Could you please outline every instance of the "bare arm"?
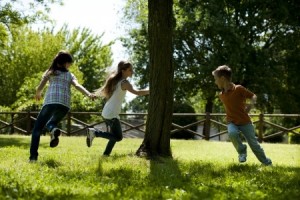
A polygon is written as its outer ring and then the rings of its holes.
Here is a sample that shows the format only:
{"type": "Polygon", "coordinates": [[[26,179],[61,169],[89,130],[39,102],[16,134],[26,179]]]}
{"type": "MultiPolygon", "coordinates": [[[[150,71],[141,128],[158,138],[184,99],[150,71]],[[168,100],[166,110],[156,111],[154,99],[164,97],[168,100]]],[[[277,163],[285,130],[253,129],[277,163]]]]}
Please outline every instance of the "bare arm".
{"type": "Polygon", "coordinates": [[[252,108],[253,108],[256,103],[257,99],[257,96],[255,95],[254,94],[250,100],[250,103],[246,105],[246,112],[249,113],[252,108]]]}
{"type": "Polygon", "coordinates": [[[72,85],[79,91],[83,94],[87,96],[92,99],[94,99],[94,95],[92,94],[79,83],[78,82],[76,78],[72,80],[72,85]]]}
{"type": "Polygon", "coordinates": [[[42,77],[42,79],[36,89],[36,93],[35,98],[36,100],[40,100],[42,97],[42,93],[43,89],[47,83],[50,77],[51,72],[48,71],[47,73],[46,71],[42,77]]]}
{"type": "Polygon", "coordinates": [[[134,94],[140,96],[147,95],[151,92],[150,91],[145,89],[143,90],[137,90],[133,88],[133,87],[128,81],[124,81],[121,86],[123,90],[126,90],[134,94]]]}

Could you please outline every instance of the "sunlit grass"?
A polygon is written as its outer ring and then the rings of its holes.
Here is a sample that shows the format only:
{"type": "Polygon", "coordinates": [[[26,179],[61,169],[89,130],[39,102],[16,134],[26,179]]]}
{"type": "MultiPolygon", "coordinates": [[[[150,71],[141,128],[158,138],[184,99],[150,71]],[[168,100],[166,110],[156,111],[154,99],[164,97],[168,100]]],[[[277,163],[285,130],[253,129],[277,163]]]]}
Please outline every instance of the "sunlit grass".
{"type": "Polygon", "coordinates": [[[61,137],[59,146],[55,148],[49,148],[49,136],[42,136],[39,151],[40,156],[37,163],[28,163],[30,136],[14,136],[0,135],[0,199],[300,199],[300,145],[270,144],[262,144],[267,156],[273,160],[273,167],[262,167],[253,154],[249,150],[247,163],[240,165],[237,161],[237,155],[231,143],[227,142],[216,142],[181,140],[171,140],[173,159],[163,159],[152,161],[137,157],[133,155],[141,143],[142,139],[126,139],[116,144],[111,157],[102,157],[107,140],[96,138],[91,148],[86,148],[85,137],[61,137]]]}

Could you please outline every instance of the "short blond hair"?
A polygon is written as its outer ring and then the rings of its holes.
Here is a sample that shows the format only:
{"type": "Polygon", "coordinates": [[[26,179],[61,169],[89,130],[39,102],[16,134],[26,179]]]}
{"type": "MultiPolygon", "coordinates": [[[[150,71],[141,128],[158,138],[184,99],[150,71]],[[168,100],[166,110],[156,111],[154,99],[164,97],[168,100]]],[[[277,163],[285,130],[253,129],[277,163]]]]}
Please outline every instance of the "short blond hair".
{"type": "Polygon", "coordinates": [[[232,72],[232,71],[230,67],[226,65],[223,65],[218,67],[211,73],[215,76],[220,77],[224,76],[222,77],[225,77],[227,80],[231,80],[232,72]]]}

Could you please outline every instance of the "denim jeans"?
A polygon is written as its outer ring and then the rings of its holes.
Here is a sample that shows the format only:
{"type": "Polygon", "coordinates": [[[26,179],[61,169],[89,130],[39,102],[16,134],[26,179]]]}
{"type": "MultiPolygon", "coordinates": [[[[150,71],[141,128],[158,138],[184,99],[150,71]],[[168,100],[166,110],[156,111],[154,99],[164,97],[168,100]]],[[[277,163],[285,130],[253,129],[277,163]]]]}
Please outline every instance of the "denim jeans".
{"type": "Polygon", "coordinates": [[[69,110],[69,108],[60,104],[48,104],[44,106],[43,106],[42,110],[38,114],[36,122],[35,122],[32,134],[31,141],[30,154],[30,158],[36,158],[37,160],[38,155],[38,151],[40,140],[40,136],[45,126],[46,126],[47,131],[51,131],[53,128],[57,127],[58,123],[65,117],[69,110]]]}
{"type": "Polygon", "coordinates": [[[272,163],[270,159],[266,157],[266,156],[263,149],[258,142],[255,136],[255,130],[253,124],[251,123],[244,125],[236,125],[232,123],[230,123],[227,125],[229,137],[235,148],[239,155],[240,154],[246,154],[247,152],[246,153],[247,146],[243,144],[241,139],[240,136],[240,132],[242,133],[249,145],[252,151],[260,162],[263,164],[268,165],[272,163]]]}
{"type": "Polygon", "coordinates": [[[122,141],[123,137],[121,125],[119,119],[115,118],[111,119],[105,119],[105,122],[107,126],[110,130],[109,132],[104,132],[97,130],[95,132],[95,136],[105,138],[109,140],[107,144],[106,148],[103,154],[109,156],[116,142],[122,141]]]}

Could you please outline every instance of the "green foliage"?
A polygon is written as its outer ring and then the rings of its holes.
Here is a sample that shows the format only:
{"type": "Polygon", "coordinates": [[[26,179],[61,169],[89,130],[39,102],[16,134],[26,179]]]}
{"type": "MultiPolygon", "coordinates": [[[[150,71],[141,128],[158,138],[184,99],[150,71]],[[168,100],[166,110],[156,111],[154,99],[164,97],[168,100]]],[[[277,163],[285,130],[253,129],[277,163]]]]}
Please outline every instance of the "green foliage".
{"type": "Polygon", "coordinates": [[[12,37],[1,51],[0,56],[1,65],[0,68],[0,74],[3,78],[0,80],[1,84],[1,90],[6,94],[6,98],[0,98],[0,105],[11,105],[16,99],[16,95],[18,90],[24,82],[26,77],[30,77],[40,72],[44,72],[50,65],[54,56],[56,55],[59,50],[63,49],[63,43],[64,39],[62,34],[58,33],[56,35],[52,34],[50,30],[46,30],[38,32],[33,31],[27,27],[18,28],[12,29],[12,37]]]}
{"type": "Polygon", "coordinates": [[[136,96],[134,99],[127,103],[126,101],[124,108],[123,109],[124,112],[129,111],[136,113],[146,113],[147,111],[148,105],[149,104],[145,103],[149,101],[149,96],[136,96]]]}
{"type": "MultiPolygon", "coordinates": [[[[195,113],[195,111],[191,104],[187,102],[174,102],[173,109],[173,113],[195,113]]],[[[172,122],[176,124],[181,126],[185,126],[192,123],[197,122],[197,117],[195,116],[173,116],[173,118],[172,122]]],[[[185,130],[181,130],[183,131],[174,132],[176,133],[171,134],[171,138],[176,139],[193,139],[195,135],[185,130]]],[[[196,132],[197,130],[197,125],[190,127],[189,129],[196,132]]]]}
{"type": "Polygon", "coordinates": [[[44,20],[48,19],[46,14],[50,11],[50,8],[51,4],[57,4],[62,5],[64,1],[60,0],[26,0],[26,2],[25,2],[21,0],[4,0],[0,2],[0,22],[6,25],[12,24],[16,25],[20,25],[28,23],[32,23],[37,21],[44,20]]]}
{"type": "MultiPolygon", "coordinates": [[[[300,135],[298,135],[291,133],[289,136],[289,143],[294,144],[300,144],[300,135]]],[[[298,132],[299,134],[299,131],[298,132]]]]}
{"type": "MultiPolygon", "coordinates": [[[[2,114],[1,116],[0,114],[0,120],[6,122],[7,122],[11,121],[11,117],[10,115],[6,115],[2,114]]],[[[11,112],[11,108],[10,107],[0,106],[0,112],[11,112]]],[[[0,130],[1,135],[3,133],[8,133],[10,131],[10,127],[5,128],[1,129],[0,130]]]]}
{"type": "Polygon", "coordinates": [[[106,77],[106,68],[112,65],[112,55],[111,46],[114,42],[104,45],[102,43],[102,35],[93,35],[89,29],[85,28],[82,29],[78,28],[72,31],[67,31],[67,27],[63,27],[61,31],[65,37],[65,43],[66,47],[74,57],[79,69],[83,74],[83,84],[88,90],[92,91],[99,88],[103,84],[106,77]]]}
{"type": "Polygon", "coordinates": [[[237,155],[231,143],[218,142],[175,140],[171,141],[174,159],[166,159],[148,160],[134,156],[133,152],[141,143],[141,139],[127,139],[117,144],[111,157],[103,157],[99,156],[104,150],[107,140],[95,139],[92,148],[86,148],[84,137],[61,137],[59,146],[55,148],[49,148],[49,137],[41,137],[41,142],[39,150],[40,154],[38,163],[27,163],[30,137],[18,136],[0,136],[1,161],[0,170],[0,199],[7,199],[146,199],[247,199],[251,200],[268,199],[299,199],[300,164],[298,157],[300,150],[298,145],[263,144],[264,150],[272,159],[274,163],[274,167],[262,167],[254,156],[249,152],[247,164],[237,164],[237,155]]]}
{"type": "MultiPolygon", "coordinates": [[[[284,113],[299,113],[299,84],[297,84],[297,76],[293,75],[299,73],[299,57],[300,47],[296,41],[300,41],[300,34],[299,23],[300,15],[297,11],[300,7],[299,1],[263,1],[235,1],[199,0],[195,1],[187,0],[175,0],[174,9],[176,24],[174,35],[175,98],[183,101],[197,95],[201,90],[202,98],[205,103],[205,111],[212,112],[217,89],[214,84],[211,72],[219,65],[227,64],[232,67],[234,76],[232,81],[245,86],[257,94],[258,98],[258,107],[261,112],[267,112],[271,113],[278,108],[284,113]]],[[[141,80],[140,84],[145,83],[144,76],[148,74],[148,53],[147,40],[148,36],[147,21],[145,14],[145,9],[147,2],[140,6],[141,1],[129,1],[133,8],[138,8],[134,14],[130,15],[130,10],[126,13],[131,20],[139,24],[129,32],[129,40],[125,39],[125,43],[130,50],[134,61],[143,67],[139,68],[136,73],[141,80]]]]}
{"type": "MultiPolygon", "coordinates": [[[[81,84],[88,83],[94,87],[88,89],[92,92],[94,88],[99,88],[105,79],[104,72],[105,68],[109,66],[112,62],[111,55],[111,44],[103,46],[101,43],[102,36],[95,36],[91,34],[90,30],[86,29],[76,29],[68,32],[67,27],[63,27],[56,34],[47,28],[39,31],[34,31],[27,27],[21,27],[12,30],[13,37],[7,43],[0,53],[0,60],[2,64],[0,67],[0,74],[3,78],[0,80],[2,92],[6,94],[6,98],[0,98],[0,105],[12,105],[16,110],[39,109],[33,99],[35,93],[35,89],[39,82],[42,74],[50,65],[57,52],[62,49],[66,49],[74,55],[75,64],[71,68],[81,84]]],[[[92,110],[93,105],[88,103],[89,101],[83,100],[83,96],[76,91],[73,91],[74,97],[74,110],[80,110],[84,109],[92,110]]]]}

